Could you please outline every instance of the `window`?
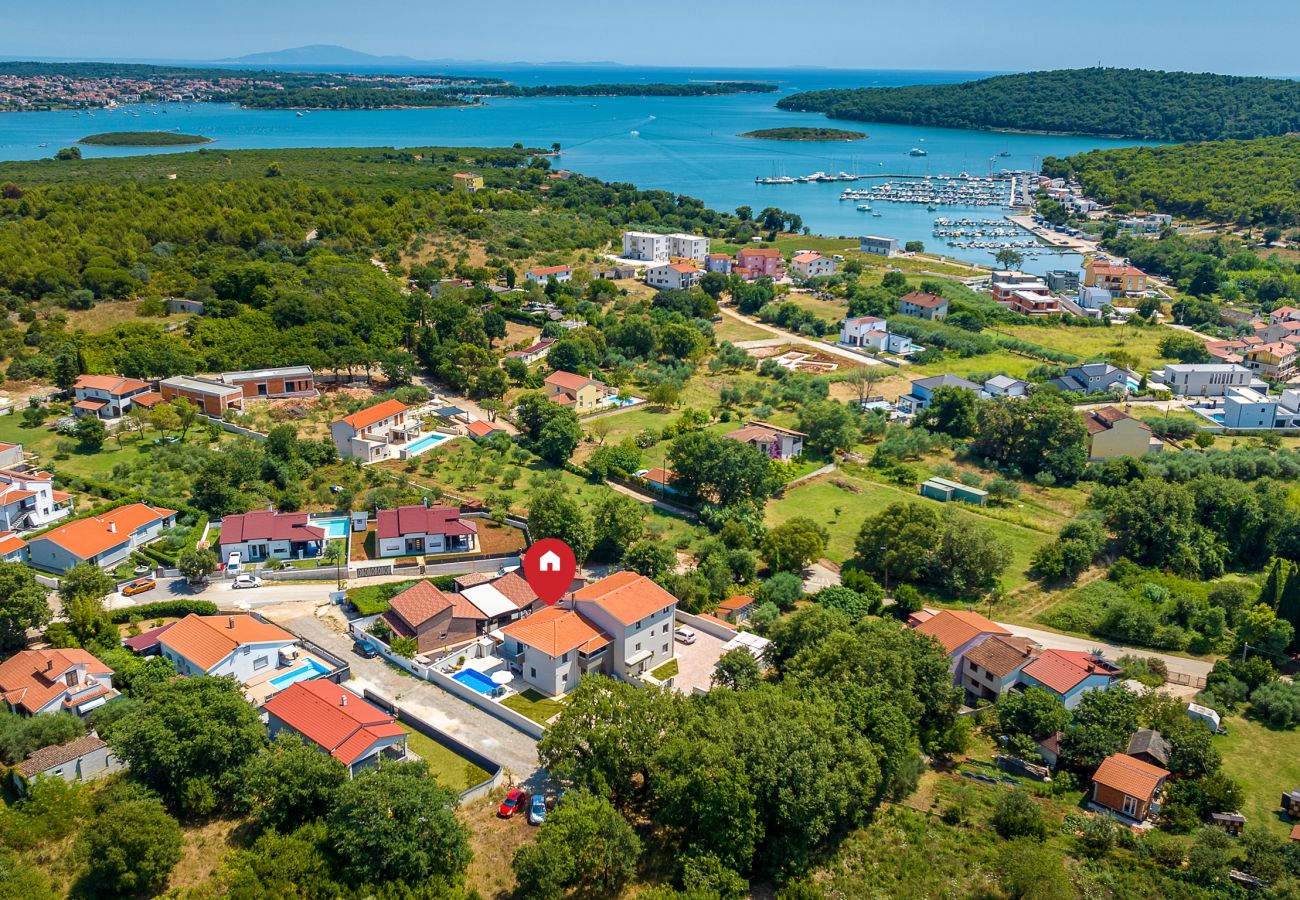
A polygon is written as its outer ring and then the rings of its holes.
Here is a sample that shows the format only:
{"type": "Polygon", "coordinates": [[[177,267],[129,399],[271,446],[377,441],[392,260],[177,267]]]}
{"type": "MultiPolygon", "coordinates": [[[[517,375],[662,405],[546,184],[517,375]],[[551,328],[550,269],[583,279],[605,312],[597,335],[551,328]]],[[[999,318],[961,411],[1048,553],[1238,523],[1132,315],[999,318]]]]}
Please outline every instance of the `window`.
{"type": "Polygon", "coordinates": [[[536,678],[536,671],[535,667],[530,667],[530,677],[532,678],[536,678]]]}
{"type": "Polygon", "coordinates": [[[640,642],[636,643],[635,648],[636,652],[641,650],[641,643],[640,642]]]}
{"type": "Polygon", "coordinates": [[[1137,799],[1129,796],[1124,796],[1122,806],[1122,813],[1131,817],[1136,817],[1138,812],[1139,802],[1137,799]]]}
{"type": "Polygon", "coordinates": [[[669,644],[665,643],[663,646],[662,652],[666,654],[669,652],[669,644]]]}
{"type": "Polygon", "coordinates": [[[642,621],[638,621],[635,625],[635,630],[640,630],[642,625],[642,621]]]}
{"type": "Polygon", "coordinates": [[[569,660],[569,655],[566,651],[566,653],[562,654],[561,661],[567,663],[569,660]]]}
{"type": "Polygon", "coordinates": [[[264,668],[268,665],[268,656],[262,656],[255,659],[253,663],[253,668],[255,671],[264,668]]]}

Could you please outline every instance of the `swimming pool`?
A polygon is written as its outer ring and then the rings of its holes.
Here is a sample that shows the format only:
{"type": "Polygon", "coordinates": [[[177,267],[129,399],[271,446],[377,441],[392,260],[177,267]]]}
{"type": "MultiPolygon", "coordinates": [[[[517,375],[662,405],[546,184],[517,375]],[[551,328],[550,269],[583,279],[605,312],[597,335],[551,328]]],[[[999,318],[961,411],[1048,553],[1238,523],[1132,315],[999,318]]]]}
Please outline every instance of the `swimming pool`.
{"type": "Polygon", "coordinates": [[[453,679],[481,694],[489,695],[499,688],[491,678],[478,671],[471,669],[464,669],[452,676],[453,679]]]}
{"type": "Polygon", "coordinates": [[[313,659],[306,659],[301,665],[270,680],[271,684],[278,688],[284,688],[296,682],[313,679],[328,674],[330,670],[313,659]]]}
{"type": "Polygon", "coordinates": [[[406,449],[406,458],[417,456],[437,445],[450,439],[453,436],[439,433],[432,433],[422,437],[408,445],[406,449]]]}
{"type": "Polygon", "coordinates": [[[343,539],[347,538],[350,532],[350,519],[344,515],[337,517],[311,517],[309,521],[312,526],[319,527],[325,530],[327,538],[331,540],[343,539]]]}
{"type": "Polygon", "coordinates": [[[606,398],[607,405],[617,407],[629,407],[644,402],[641,398],[634,397],[620,398],[616,396],[606,398]]]}

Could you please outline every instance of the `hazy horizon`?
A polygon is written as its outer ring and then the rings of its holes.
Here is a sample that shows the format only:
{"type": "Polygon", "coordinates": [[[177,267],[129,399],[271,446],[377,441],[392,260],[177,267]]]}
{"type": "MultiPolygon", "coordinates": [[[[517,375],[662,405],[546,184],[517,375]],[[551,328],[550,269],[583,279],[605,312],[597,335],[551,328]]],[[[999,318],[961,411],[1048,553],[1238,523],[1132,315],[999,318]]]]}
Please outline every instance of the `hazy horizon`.
{"type": "Polygon", "coordinates": [[[171,0],[126,0],[117,4],[70,0],[56,6],[26,4],[7,10],[0,56],[9,59],[211,62],[311,45],[337,45],[373,55],[495,64],[612,64],[638,67],[772,69],[877,69],[970,72],[1073,68],[1097,65],[1250,75],[1293,75],[1292,49],[1300,29],[1300,4],[1260,0],[1224,17],[1221,4],[1203,0],[1150,0],[1146,3],[1096,0],[1082,16],[1005,0],[960,6],[948,0],[916,0],[905,8],[885,3],[810,0],[797,10],[758,0],[717,0],[709,5],[663,0],[651,16],[590,0],[570,0],[562,9],[498,0],[471,5],[417,7],[391,0],[374,0],[364,8],[344,0],[318,0],[307,14],[286,4],[233,0],[218,7],[176,3],[171,0]]]}

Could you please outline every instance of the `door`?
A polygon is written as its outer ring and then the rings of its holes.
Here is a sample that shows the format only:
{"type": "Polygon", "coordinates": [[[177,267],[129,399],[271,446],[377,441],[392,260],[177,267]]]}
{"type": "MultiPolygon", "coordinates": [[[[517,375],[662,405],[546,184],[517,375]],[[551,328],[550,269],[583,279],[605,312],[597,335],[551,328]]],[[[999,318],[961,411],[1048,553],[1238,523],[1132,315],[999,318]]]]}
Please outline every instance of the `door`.
{"type": "Polygon", "coordinates": [[[1139,802],[1137,799],[1129,796],[1124,796],[1122,806],[1122,810],[1123,814],[1135,819],[1138,818],[1139,802]]]}

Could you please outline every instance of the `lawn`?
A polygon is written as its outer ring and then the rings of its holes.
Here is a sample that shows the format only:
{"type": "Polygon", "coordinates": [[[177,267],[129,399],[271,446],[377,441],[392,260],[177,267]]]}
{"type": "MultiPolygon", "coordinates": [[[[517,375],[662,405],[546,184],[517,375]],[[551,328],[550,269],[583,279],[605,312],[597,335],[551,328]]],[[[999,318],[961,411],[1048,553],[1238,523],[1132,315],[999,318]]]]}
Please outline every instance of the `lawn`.
{"type": "Polygon", "coordinates": [[[525,692],[511,695],[501,701],[503,705],[519,713],[540,724],[544,725],[563,710],[565,704],[558,700],[546,697],[535,690],[530,689],[525,692]]]}
{"type": "Polygon", "coordinates": [[[407,748],[427,762],[431,773],[441,784],[459,792],[485,781],[489,777],[487,772],[478,766],[404,723],[399,723],[400,727],[407,732],[407,748]]]}
{"type": "Polygon", "coordinates": [[[720,343],[724,341],[735,343],[750,341],[765,340],[774,337],[770,332],[728,316],[724,316],[723,321],[718,323],[714,323],[714,333],[716,340],[720,343]]]}
{"type": "Polygon", "coordinates": [[[1241,783],[1246,798],[1240,811],[1247,818],[1247,828],[1262,824],[1281,835],[1288,835],[1294,823],[1282,816],[1278,801],[1282,793],[1300,788],[1300,730],[1274,730],[1255,720],[1235,716],[1223,722],[1229,734],[1215,739],[1223,756],[1223,772],[1241,783]]]}
{"type": "Polygon", "coordinates": [[[1009,335],[1040,346],[1072,354],[1083,360],[1103,356],[1112,351],[1123,351],[1137,357],[1139,374],[1161,367],[1167,361],[1159,354],[1158,343],[1173,331],[1162,326],[1144,327],[1125,325],[1087,328],[1082,327],[1022,325],[999,325],[996,329],[997,333],[1009,335]]]}

